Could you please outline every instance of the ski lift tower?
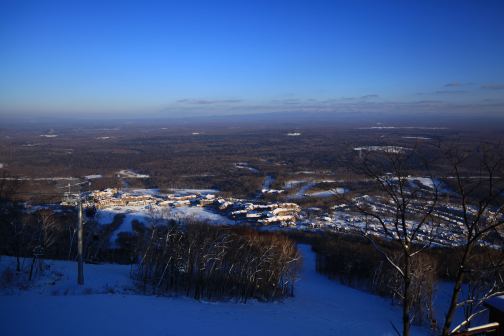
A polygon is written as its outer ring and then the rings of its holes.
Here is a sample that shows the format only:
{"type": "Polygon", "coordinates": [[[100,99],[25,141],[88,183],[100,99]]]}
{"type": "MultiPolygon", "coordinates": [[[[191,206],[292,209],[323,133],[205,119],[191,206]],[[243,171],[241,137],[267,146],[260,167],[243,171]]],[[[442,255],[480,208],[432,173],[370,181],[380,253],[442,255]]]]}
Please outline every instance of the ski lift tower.
{"type": "Polygon", "coordinates": [[[73,184],[69,184],[64,188],[69,188],[64,194],[63,202],[69,205],[76,206],[78,213],[78,239],[77,254],[78,272],[77,281],[79,285],[84,285],[84,276],[83,253],[83,221],[82,198],[82,193],[81,189],[82,185],[86,185],[90,186],[91,183],[88,181],[83,181],[73,184]],[[72,192],[73,187],[78,187],[78,192],[72,192]]]}

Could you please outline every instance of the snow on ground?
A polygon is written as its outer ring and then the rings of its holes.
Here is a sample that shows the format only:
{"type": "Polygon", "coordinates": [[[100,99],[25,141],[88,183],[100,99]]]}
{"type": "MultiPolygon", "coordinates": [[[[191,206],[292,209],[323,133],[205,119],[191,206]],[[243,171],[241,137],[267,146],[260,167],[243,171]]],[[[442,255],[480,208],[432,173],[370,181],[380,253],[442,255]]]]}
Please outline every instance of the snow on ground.
{"type": "Polygon", "coordinates": [[[291,189],[298,186],[299,185],[307,182],[307,180],[290,180],[286,182],[285,183],[284,188],[287,189],[291,189]]]}
{"type": "MultiPolygon", "coordinates": [[[[448,310],[454,285],[453,282],[442,281],[437,284],[437,286],[433,301],[434,309],[434,313],[436,318],[439,323],[443,322],[445,312],[448,310]]],[[[489,312],[485,312],[473,319],[472,326],[482,325],[488,323],[489,318],[488,313],[489,312]]],[[[454,317],[454,322],[452,327],[453,329],[456,325],[464,320],[464,312],[462,308],[456,310],[454,317]]],[[[464,301],[467,297],[467,287],[463,285],[463,288],[458,301],[464,301]]]]}
{"type": "Polygon", "coordinates": [[[100,174],[92,174],[94,175],[90,175],[84,176],[84,178],[89,180],[90,179],[98,179],[104,177],[100,174]]]}
{"type": "Polygon", "coordinates": [[[127,192],[132,195],[139,196],[143,195],[160,196],[160,190],[157,188],[148,188],[150,189],[144,188],[123,188],[122,187],[121,192],[123,191],[127,192]]]}
{"type": "Polygon", "coordinates": [[[115,215],[123,213],[125,214],[123,221],[119,227],[112,234],[110,238],[110,242],[112,246],[116,247],[116,241],[118,237],[120,232],[133,232],[133,221],[136,220],[147,225],[149,222],[149,218],[147,213],[140,212],[136,212],[132,209],[125,213],[124,212],[124,208],[118,211],[114,209],[107,209],[105,210],[99,210],[97,213],[97,218],[100,224],[110,224],[115,216],[115,215]]]}
{"type": "MultiPolygon", "coordinates": [[[[120,232],[132,232],[132,222],[136,220],[148,226],[152,220],[153,216],[157,219],[173,219],[177,220],[190,219],[207,222],[211,224],[216,224],[229,225],[235,223],[226,217],[210,211],[208,208],[196,206],[189,206],[173,207],[154,205],[141,205],[139,206],[116,206],[98,210],[95,218],[99,224],[104,225],[112,223],[114,217],[119,214],[124,214],[125,218],[119,228],[114,231],[111,237],[111,243],[114,244],[120,232]]],[[[217,189],[169,189],[169,191],[179,196],[194,194],[199,194],[203,196],[218,193],[217,189]]],[[[149,189],[128,188],[124,190],[133,195],[144,195],[161,196],[160,190],[155,188],[149,189]]]]}
{"type": "Polygon", "coordinates": [[[428,130],[442,130],[449,129],[446,127],[428,127],[410,126],[374,126],[370,127],[361,127],[357,129],[367,130],[374,129],[386,130],[389,129],[409,129],[428,130]]]}
{"type": "Polygon", "coordinates": [[[334,183],[342,181],[330,180],[290,180],[286,182],[284,186],[287,190],[295,188],[302,185],[297,192],[293,195],[288,198],[293,199],[300,199],[306,197],[306,196],[311,197],[326,197],[331,196],[337,194],[341,194],[348,191],[344,188],[339,187],[324,191],[320,191],[316,192],[308,193],[308,191],[317,185],[321,183],[334,183]]]}
{"type": "Polygon", "coordinates": [[[430,189],[434,189],[435,184],[434,183],[433,179],[432,179],[429,177],[409,177],[408,180],[410,182],[417,182],[421,185],[425,187],[430,189]]]}
{"type": "Polygon", "coordinates": [[[281,194],[285,192],[285,190],[281,189],[263,189],[260,191],[264,194],[281,194]]]}
{"type": "Polygon", "coordinates": [[[414,136],[404,136],[401,138],[408,139],[424,140],[430,140],[433,139],[428,137],[414,136]]]}
{"type": "Polygon", "coordinates": [[[172,209],[171,214],[170,212],[170,217],[176,219],[181,219],[192,218],[208,222],[212,224],[232,224],[235,222],[219,214],[208,211],[205,207],[192,206],[194,207],[179,207],[172,209]]]}
{"type": "Polygon", "coordinates": [[[297,174],[304,174],[308,175],[315,174],[317,173],[314,171],[310,171],[304,170],[306,171],[298,171],[294,173],[297,174]]]}
{"type": "Polygon", "coordinates": [[[180,195],[195,194],[199,194],[203,195],[212,194],[219,192],[219,190],[215,189],[192,189],[188,188],[182,189],[173,188],[168,190],[170,190],[170,191],[180,195]]]}
{"type": "MultiPolygon", "coordinates": [[[[389,300],[341,285],[315,272],[315,256],[308,246],[302,245],[300,249],[304,258],[304,263],[300,278],[296,285],[295,296],[282,302],[270,303],[250,302],[246,304],[234,303],[199,302],[189,298],[144,296],[131,294],[128,289],[132,287],[128,278],[129,266],[109,265],[85,265],[85,285],[79,289],[75,283],[75,263],[51,261],[51,271],[64,274],[53,284],[45,280],[30,290],[17,292],[13,295],[3,295],[0,301],[0,334],[5,335],[31,336],[56,335],[119,335],[123,336],[154,335],[238,335],[246,336],[269,335],[290,335],[294,336],[319,335],[395,335],[391,322],[400,327],[400,307],[390,305],[389,300]],[[112,294],[115,285],[117,290],[112,294]]],[[[411,335],[428,335],[427,330],[415,326],[411,335]]]]}
{"type": "Polygon", "coordinates": [[[123,211],[119,211],[117,207],[112,209],[106,209],[98,210],[96,213],[95,218],[98,223],[102,225],[104,225],[112,223],[114,217],[118,214],[123,213],[123,211]]]}
{"type": "Polygon", "coordinates": [[[446,187],[446,185],[441,179],[437,178],[433,179],[429,177],[408,177],[409,184],[410,183],[417,183],[424,187],[429,189],[433,189],[436,187],[438,192],[441,193],[450,193],[451,191],[450,189],[446,187]]]}
{"type": "Polygon", "coordinates": [[[315,181],[311,181],[302,186],[296,193],[292,198],[293,199],[299,199],[305,197],[306,192],[310,189],[314,187],[318,183],[315,181]]]}
{"type": "MultiPolygon", "coordinates": [[[[35,275],[35,281],[30,285],[28,290],[16,288],[13,286],[6,288],[0,284],[0,294],[4,297],[7,295],[23,295],[30,294],[35,295],[58,296],[90,294],[119,293],[134,293],[134,284],[129,275],[129,266],[114,264],[97,265],[93,264],[85,264],[84,270],[85,280],[85,286],[80,286],[76,284],[76,276],[77,264],[73,262],[57,260],[43,261],[47,268],[42,275],[35,275]]],[[[8,266],[11,270],[15,270],[15,258],[2,256],[0,259],[0,275],[8,266]]],[[[31,258],[22,258],[22,265],[23,269],[28,269],[31,262],[31,258]]]]}
{"type": "Polygon", "coordinates": [[[272,189],[270,188],[273,182],[274,182],[274,178],[271,176],[266,176],[263,182],[261,190],[261,193],[266,194],[280,194],[285,192],[285,190],[281,189],[272,189]]]}
{"type": "Polygon", "coordinates": [[[302,134],[299,132],[290,132],[292,133],[287,133],[287,136],[299,136],[302,134]]]}
{"type": "Polygon", "coordinates": [[[307,192],[306,196],[315,197],[328,197],[340,194],[345,194],[343,193],[347,192],[347,189],[339,187],[336,188],[328,190],[314,192],[308,193],[307,192]]]}
{"type": "Polygon", "coordinates": [[[122,177],[129,178],[149,178],[150,176],[145,174],[141,174],[134,172],[135,171],[124,169],[126,170],[120,170],[117,174],[122,177]]]}
{"type": "Polygon", "coordinates": [[[59,136],[55,134],[43,134],[41,135],[39,136],[41,137],[50,138],[54,138],[59,136]]]}
{"type": "Polygon", "coordinates": [[[383,152],[391,154],[398,154],[403,153],[411,149],[407,148],[398,146],[364,146],[362,147],[357,147],[353,148],[355,152],[356,151],[376,151],[383,152]]]}
{"type": "Polygon", "coordinates": [[[209,211],[207,208],[195,206],[187,206],[171,208],[170,207],[148,206],[121,206],[119,207],[101,209],[97,211],[97,222],[103,225],[112,223],[114,216],[118,214],[124,214],[125,218],[119,228],[113,232],[110,242],[114,244],[120,232],[133,232],[132,223],[136,220],[148,226],[151,221],[151,213],[164,219],[173,219],[175,220],[190,219],[207,222],[211,224],[230,225],[235,222],[226,217],[209,211]]]}
{"type": "Polygon", "coordinates": [[[254,173],[258,173],[260,171],[252,166],[251,168],[247,162],[239,162],[234,164],[235,168],[241,169],[245,169],[250,171],[254,173]]]}
{"type": "Polygon", "coordinates": [[[28,177],[2,177],[0,180],[25,181],[65,181],[78,180],[78,178],[72,177],[32,177],[34,178],[28,177]]]}
{"type": "Polygon", "coordinates": [[[261,190],[262,189],[270,189],[272,182],[273,184],[274,179],[273,177],[268,175],[269,176],[266,176],[263,182],[261,190]]]}

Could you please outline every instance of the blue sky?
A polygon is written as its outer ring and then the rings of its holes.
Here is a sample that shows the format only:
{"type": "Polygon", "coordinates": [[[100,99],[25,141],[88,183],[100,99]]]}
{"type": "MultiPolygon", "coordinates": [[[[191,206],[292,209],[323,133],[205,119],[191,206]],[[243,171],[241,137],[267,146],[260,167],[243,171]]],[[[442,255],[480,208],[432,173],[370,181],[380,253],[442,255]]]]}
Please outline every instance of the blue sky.
{"type": "Polygon", "coordinates": [[[0,115],[104,115],[125,116],[144,115],[163,116],[225,114],[285,111],[330,112],[370,110],[406,112],[412,110],[504,113],[504,1],[313,1],[118,1],[44,1],[0,0],[0,115]]]}

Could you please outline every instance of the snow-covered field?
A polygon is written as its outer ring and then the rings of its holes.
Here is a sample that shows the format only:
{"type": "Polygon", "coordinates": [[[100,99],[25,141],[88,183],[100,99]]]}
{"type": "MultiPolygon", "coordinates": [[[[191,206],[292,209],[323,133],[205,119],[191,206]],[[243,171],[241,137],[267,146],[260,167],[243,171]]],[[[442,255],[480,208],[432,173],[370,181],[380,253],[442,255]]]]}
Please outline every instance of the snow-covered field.
{"type": "Polygon", "coordinates": [[[352,148],[356,151],[360,151],[379,152],[383,152],[391,154],[401,154],[411,149],[403,147],[397,146],[364,146],[362,147],[358,147],[352,148]]]}
{"type": "Polygon", "coordinates": [[[78,180],[78,178],[72,177],[21,177],[2,177],[0,180],[19,181],[67,181],[78,180]]]}
{"type": "Polygon", "coordinates": [[[431,127],[411,126],[374,126],[370,127],[361,127],[357,129],[368,130],[379,130],[398,129],[408,129],[427,130],[445,130],[449,128],[445,127],[431,127]]]}
{"type": "MultiPolygon", "coordinates": [[[[178,188],[170,188],[169,191],[179,195],[195,194],[199,194],[203,195],[212,194],[219,192],[219,190],[215,189],[204,189],[178,188]]],[[[146,190],[144,189],[139,189],[142,190],[146,190]]],[[[198,175],[201,176],[203,175],[198,175]]]]}
{"type": "MultiPolygon", "coordinates": [[[[400,326],[400,307],[391,306],[388,300],[341,285],[315,272],[315,256],[308,246],[300,246],[304,261],[303,269],[296,287],[295,297],[282,302],[270,303],[250,302],[246,304],[232,303],[198,302],[189,298],[179,297],[158,297],[137,295],[131,292],[132,284],[128,276],[130,266],[108,265],[85,265],[85,285],[80,289],[75,283],[75,263],[51,260],[51,272],[37,281],[36,285],[27,290],[19,290],[9,293],[3,289],[0,301],[0,335],[87,335],[250,335],[395,335],[391,323],[400,326]]],[[[13,262],[13,258],[3,257],[0,261],[0,271],[13,262]]],[[[415,326],[412,335],[428,335],[427,330],[415,326]]]]}
{"type": "Polygon", "coordinates": [[[343,194],[348,191],[344,188],[338,187],[333,189],[327,190],[319,191],[307,193],[306,195],[312,197],[330,197],[336,195],[343,194]]]}
{"type": "Polygon", "coordinates": [[[120,177],[131,178],[137,178],[141,179],[145,178],[149,178],[150,176],[146,174],[140,174],[133,171],[131,170],[125,169],[117,172],[117,173],[120,177]]]}
{"type": "Polygon", "coordinates": [[[408,181],[414,185],[414,183],[417,183],[424,187],[428,189],[434,190],[434,188],[436,188],[438,193],[441,193],[448,194],[452,192],[440,178],[435,178],[433,179],[429,177],[408,177],[408,181]]]}
{"type": "Polygon", "coordinates": [[[254,173],[258,173],[259,171],[259,170],[253,167],[249,166],[250,165],[246,162],[239,162],[234,164],[234,167],[238,169],[243,169],[248,170],[254,173]]]}
{"type": "Polygon", "coordinates": [[[164,219],[176,219],[174,220],[191,219],[207,222],[211,224],[218,224],[222,225],[233,224],[234,222],[226,217],[209,211],[207,208],[194,206],[187,206],[171,208],[154,206],[149,207],[145,206],[123,206],[119,207],[98,210],[96,218],[100,224],[108,224],[112,223],[114,216],[118,214],[124,214],[125,218],[119,228],[112,233],[111,242],[114,243],[120,232],[133,232],[132,223],[135,219],[136,220],[146,225],[150,224],[152,215],[159,216],[164,219]]]}
{"type": "Polygon", "coordinates": [[[93,175],[88,175],[83,177],[88,180],[93,179],[99,179],[103,177],[101,174],[91,174],[93,175]]]}
{"type": "Polygon", "coordinates": [[[406,139],[423,140],[430,140],[433,139],[429,137],[415,136],[404,136],[401,138],[406,139]]]}
{"type": "Polygon", "coordinates": [[[301,199],[307,197],[320,197],[320,198],[333,196],[335,195],[342,194],[348,191],[348,188],[339,187],[333,188],[326,190],[319,190],[311,192],[309,191],[316,186],[321,183],[332,183],[341,182],[343,181],[329,180],[305,180],[290,180],[285,183],[284,188],[288,190],[300,187],[295,193],[288,198],[293,199],[301,199]]]}

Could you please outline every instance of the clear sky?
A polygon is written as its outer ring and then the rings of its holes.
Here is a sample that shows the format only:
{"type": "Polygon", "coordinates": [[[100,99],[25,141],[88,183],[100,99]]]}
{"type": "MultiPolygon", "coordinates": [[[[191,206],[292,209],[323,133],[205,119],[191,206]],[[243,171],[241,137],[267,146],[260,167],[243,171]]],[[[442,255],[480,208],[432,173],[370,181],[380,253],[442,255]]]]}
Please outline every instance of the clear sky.
{"type": "Polygon", "coordinates": [[[362,1],[356,0],[334,1],[215,1],[87,1],[0,0],[0,115],[65,115],[166,116],[293,111],[317,111],[332,112],[362,110],[391,111],[427,110],[504,113],[504,1],[474,0],[362,1]]]}

